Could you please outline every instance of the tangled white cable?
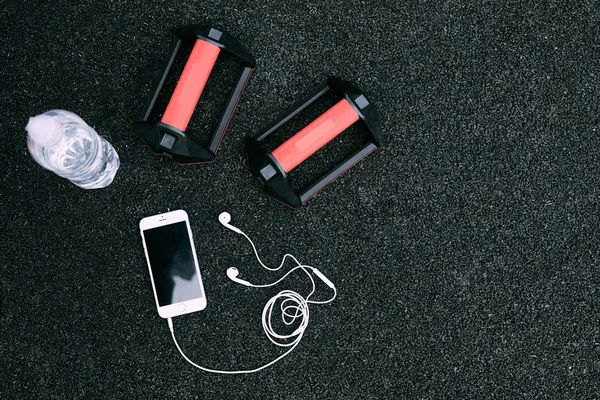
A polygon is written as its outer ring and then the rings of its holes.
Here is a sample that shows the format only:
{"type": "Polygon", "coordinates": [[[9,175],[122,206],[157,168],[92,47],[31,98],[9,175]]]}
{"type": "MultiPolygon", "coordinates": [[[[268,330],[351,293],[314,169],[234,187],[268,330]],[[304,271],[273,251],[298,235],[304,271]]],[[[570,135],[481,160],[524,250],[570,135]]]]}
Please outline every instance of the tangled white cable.
{"type": "Polygon", "coordinates": [[[249,241],[258,260],[263,267],[271,271],[280,270],[289,256],[297,265],[276,281],[270,284],[256,285],[238,278],[239,271],[234,267],[227,269],[227,275],[232,281],[246,286],[260,288],[273,286],[279,283],[296,270],[300,269],[306,273],[312,284],[312,291],[305,297],[292,290],[283,290],[269,300],[263,309],[262,318],[262,326],[269,340],[276,345],[282,347],[291,347],[287,351],[267,364],[251,370],[231,371],[216,370],[200,366],[189,359],[182,351],[175,337],[172,319],[168,317],[168,323],[175,345],[185,360],[194,366],[204,371],[209,372],[227,374],[240,374],[257,372],[272,365],[290,353],[299,343],[309,322],[309,304],[324,304],[332,302],[337,297],[337,291],[332,282],[317,269],[311,266],[302,264],[293,256],[289,254],[285,254],[279,266],[275,268],[269,268],[261,260],[254,244],[250,238],[239,229],[229,224],[231,218],[228,213],[221,213],[218,220],[226,227],[237,233],[241,234],[249,241]],[[281,319],[284,324],[288,326],[294,325],[300,319],[298,326],[291,334],[280,334],[275,331],[272,324],[273,310],[278,301],[280,303],[281,319]],[[333,295],[330,299],[323,301],[309,300],[317,288],[311,272],[333,290],[333,295]]]}

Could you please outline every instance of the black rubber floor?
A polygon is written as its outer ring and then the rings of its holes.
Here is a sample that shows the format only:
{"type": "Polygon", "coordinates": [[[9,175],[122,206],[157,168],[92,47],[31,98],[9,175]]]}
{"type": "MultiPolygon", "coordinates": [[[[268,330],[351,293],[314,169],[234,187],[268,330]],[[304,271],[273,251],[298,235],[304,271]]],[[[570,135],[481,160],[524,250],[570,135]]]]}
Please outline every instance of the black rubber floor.
{"type": "MultiPolygon", "coordinates": [[[[0,263],[0,398],[285,399],[408,399],[509,398],[590,399],[599,397],[600,195],[600,16],[599,2],[431,1],[212,1],[52,1],[4,1],[2,5],[0,89],[2,168],[0,263]],[[234,284],[224,275],[227,268],[235,265],[243,278],[259,284],[274,281],[283,274],[262,270],[246,241],[217,222],[219,212],[230,211],[233,223],[254,238],[266,263],[274,266],[287,251],[320,270],[335,283],[340,296],[331,304],[310,307],[310,322],[301,344],[287,357],[267,370],[248,376],[220,376],[197,371],[180,357],[171,340],[167,324],[156,312],[138,227],[141,218],[177,208],[189,212],[209,303],[205,311],[174,319],[179,342],[193,361],[208,367],[224,369],[256,368],[282,353],[265,338],[260,322],[262,309],[270,297],[284,288],[309,293],[308,277],[298,273],[272,289],[253,289],[234,284]],[[296,211],[287,208],[267,197],[247,171],[242,138],[258,131],[330,74],[355,82],[378,108],[386,145],[296,211]],[[211,23],[240,38],[258,62],[214,164],[185,166],[152,154],[132,129],[167,53],[174,29],[191,23],[211,23]],[[122,164],[113,185],[103,190],[85,191],[43,169],[28,155],[25,128],[29,117],[51,109],[68,109],[80,115],[117,149],[122,164]]],[[[313,179],[353,149],[359,130],[338,138],[289,176],[299,183],[313,179]]],[[[203,137],[218,117],[218,100],[229,83],[225,72],[216,74],[196,113],[193,134],[203,137]]],[[[330,289],[319,284],[315,298],[327,299],[330,289]]]]}

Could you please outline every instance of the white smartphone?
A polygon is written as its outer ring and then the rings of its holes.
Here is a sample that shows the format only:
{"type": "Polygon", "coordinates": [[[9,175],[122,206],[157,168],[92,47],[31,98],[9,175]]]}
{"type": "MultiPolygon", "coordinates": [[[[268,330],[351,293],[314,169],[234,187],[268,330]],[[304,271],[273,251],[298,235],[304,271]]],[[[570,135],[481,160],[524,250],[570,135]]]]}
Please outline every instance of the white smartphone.
{"type": "Polygon", "coordinates": [[[140,227],[143,245],[151,278],[158,313],[163,318],[169,318],[202,310],[206,307],[207,303],[199,268],[188,217],[187,213],[183,209],[145,218],[140,221],[140,227]]]}

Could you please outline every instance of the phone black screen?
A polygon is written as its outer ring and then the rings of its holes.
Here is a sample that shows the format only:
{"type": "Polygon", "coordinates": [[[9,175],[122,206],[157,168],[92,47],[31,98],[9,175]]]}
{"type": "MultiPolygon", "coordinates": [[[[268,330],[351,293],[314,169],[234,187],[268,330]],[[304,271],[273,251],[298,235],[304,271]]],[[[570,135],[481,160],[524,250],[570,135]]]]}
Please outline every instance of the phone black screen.
{"type": "Polygon", "coordinates": [[[194,262],[193,252],[190,242],[186,222],[179,222],[160,227],[149,229],[143,231],[148,255],[151,267],[153,279],[157,294],[159,306],[164,306],[197,298],[203,297],[202,292],[194,262]]]}

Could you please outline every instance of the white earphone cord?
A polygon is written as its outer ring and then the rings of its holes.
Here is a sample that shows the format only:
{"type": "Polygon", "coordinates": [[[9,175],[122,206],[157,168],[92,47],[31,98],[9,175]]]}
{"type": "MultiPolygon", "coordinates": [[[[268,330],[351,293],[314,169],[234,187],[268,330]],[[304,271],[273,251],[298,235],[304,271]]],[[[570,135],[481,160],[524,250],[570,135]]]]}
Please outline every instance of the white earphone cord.
{"type": "Polygon", "coordinates": [[[272,297],[264,307],[262,315],[262,325],[268,339],[279,347],[291,347],[287,351],[267,364],[251,370],[231,371],[216,370],[200,366],[189,359],[181,349],[175,337],[172,319],[168,317],[168,323],[174,343],[183,358],[196,368],[207,372],[225,374],[244,374],[257,372],[274,364],[293,351],[299,343],[309,322],[309,303],[318,304],[324,304],[332,302],[337,297],[337,290],[315,267],[301,264],[292,254],[285,254],[278,268],[269,268],[262,262],[252,241],[242,230],[238,231],[249,241],[260,264],[268,270],[273,271],[279,270],[284,264],[287,257],[291,258],[298,264],[278,280],[270,284],[258,285],[248,284],[252,287],[268,287],[276,285],[297,269],[302,269],[312,282],[312,290],[305,298],[296,292],[289,290],[285,290],[272,297]],[[293,333],[286,335],[277,334],[272,327],[272,309],[279,299],[281,302],[280,308],[282,315],[282,321],[288,326],[293,324],[298,318],[302,318],[299,326],[293,333]],[[314,280],[308,269],[310,269],[326,283],[333,290],[334,294],[330,299],[323,301],[308,300],[314,294],[316,287],[314,280]],[[286,341],[293,338],[291,342],[286,341]]]}

